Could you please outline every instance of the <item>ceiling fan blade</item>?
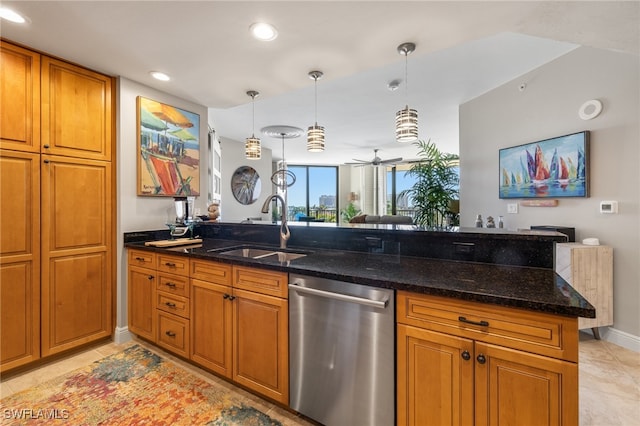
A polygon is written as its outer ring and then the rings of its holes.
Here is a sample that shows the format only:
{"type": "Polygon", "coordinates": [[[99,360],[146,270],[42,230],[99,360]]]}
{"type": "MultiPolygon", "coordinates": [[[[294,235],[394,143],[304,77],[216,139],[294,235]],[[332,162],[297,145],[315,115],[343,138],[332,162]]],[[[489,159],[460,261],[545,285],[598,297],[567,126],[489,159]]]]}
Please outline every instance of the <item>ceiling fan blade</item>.
{"type": "Polygon", "coordinates": [[[398,157],[398,158],[391,159],[379,161],[378,164],[382,164],[397,163],[402,161],[403,159],[402,157],[398,157]]]}

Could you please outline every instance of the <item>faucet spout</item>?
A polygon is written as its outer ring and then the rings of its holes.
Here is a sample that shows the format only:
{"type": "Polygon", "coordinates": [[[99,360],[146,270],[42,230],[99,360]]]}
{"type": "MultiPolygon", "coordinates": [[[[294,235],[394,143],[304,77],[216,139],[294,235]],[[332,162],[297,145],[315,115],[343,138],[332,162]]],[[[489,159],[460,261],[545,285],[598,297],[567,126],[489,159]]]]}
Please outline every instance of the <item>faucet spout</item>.
{"type": "Polygon", "coordinates": [[[269,205],[272,200],[276,199],[280,201],[282,206],[282,217],[280,229],[280,248],[287,248],[287,242],[290,237],[290,232],[287,223],[287,206],[285,201],[283,197],[277,194],[271,194],[265,201],[260,212],[264,213],[268,213],[269,209],[269,205]]]}

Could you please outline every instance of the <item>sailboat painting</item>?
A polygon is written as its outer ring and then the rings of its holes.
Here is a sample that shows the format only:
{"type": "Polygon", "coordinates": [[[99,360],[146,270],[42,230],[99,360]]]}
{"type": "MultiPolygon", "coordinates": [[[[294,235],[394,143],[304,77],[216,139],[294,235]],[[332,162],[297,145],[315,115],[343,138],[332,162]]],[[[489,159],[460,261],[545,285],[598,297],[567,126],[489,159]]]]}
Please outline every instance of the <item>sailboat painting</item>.
{"type": "Polygon", "coordinates": [[[572,197],[589,197],[589,130],[499,150],[499,160],[500,176],[499,195],[500,199],[519,198],[549,198],[572,197]]]}

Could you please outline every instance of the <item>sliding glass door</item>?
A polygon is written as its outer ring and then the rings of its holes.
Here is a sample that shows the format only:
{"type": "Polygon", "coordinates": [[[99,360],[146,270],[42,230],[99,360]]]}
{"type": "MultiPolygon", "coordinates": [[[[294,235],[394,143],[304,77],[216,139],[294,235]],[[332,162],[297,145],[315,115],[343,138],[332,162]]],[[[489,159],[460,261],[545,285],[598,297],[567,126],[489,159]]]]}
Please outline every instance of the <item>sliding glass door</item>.
{"type": "Polygon", "coordinates": [[[337,223],[338,201],[338,168],[334,166],[300,166],[290,165],[287,169],[296,175],[296,183],[288,189],[288,220],[292,221],[323,222],[337,223]]]}

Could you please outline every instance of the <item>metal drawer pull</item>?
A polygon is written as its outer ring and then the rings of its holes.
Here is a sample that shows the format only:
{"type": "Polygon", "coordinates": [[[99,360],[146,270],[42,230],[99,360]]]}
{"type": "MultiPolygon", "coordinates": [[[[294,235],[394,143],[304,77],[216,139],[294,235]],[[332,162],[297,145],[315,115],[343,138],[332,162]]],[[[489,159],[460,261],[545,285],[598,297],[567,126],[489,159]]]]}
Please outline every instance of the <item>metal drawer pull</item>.
{"type": "Polygon", "coordinates": [[[154,276],[153,275],[149,275],[148,278],[150,280],[154,279],[154,276]]]}
{"type": "Polygon", "coordinates": [[[136,257],[135,260],[143,262],[145,261],[145,259],[141,257],[136,257]]]}
{"type": "Polygon", "coordinates": [[[462,322],[474,325],[483,326],[485,327],[490,325],[489,324],[487,321],[482,320],[478,322],[465,319],[467,318],[459,315],[458,319],[461,323],[462,322]]]}
{"type": "Polygon", "coordinates": [[[165,283],[165,285],[171,288],[175,288],[176,286],[176,284],[170,282],[166,282],[168,283],[165,283]]]}
{"type": "Polygon", "coordinates": [[[175,337],[176,335],[176,333],[171,331],[166,331],[165,334],[170,337],[175,337]]]}
{"type": "Polygon", "coordinates": [[[165,305],[171,308],[175,308],[176,306],[176,304],[171,302],[166,302],[165,305]]]}
{"type": "Polygon", "coordinates": [[[177,265],[174,263],[170,262],[166,262],[165,265],[169,267],[174,267],[177,265]]]}
{"type": "Polygon", "coordinates": [[[300,293],[306,293],[311,294],[322,297],[333,299],[365,305],[378,308],[384,308],[388,305],[388,300],[378,301],[359,297],[330,292],[325,291],[307,287],[302,287],[295,284],[289,284],[288,287],[300,293]]]}

